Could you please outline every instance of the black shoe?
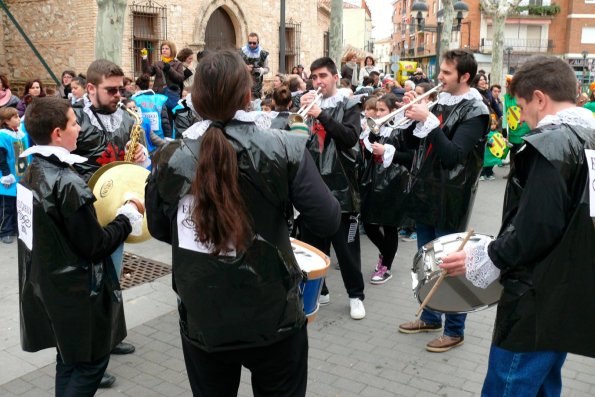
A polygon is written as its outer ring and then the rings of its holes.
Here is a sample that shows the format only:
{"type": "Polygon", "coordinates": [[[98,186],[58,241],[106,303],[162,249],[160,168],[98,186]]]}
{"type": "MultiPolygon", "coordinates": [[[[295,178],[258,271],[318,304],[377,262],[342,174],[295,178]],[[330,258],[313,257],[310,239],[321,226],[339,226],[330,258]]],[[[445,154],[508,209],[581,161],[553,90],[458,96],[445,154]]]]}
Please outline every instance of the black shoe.
{"type": "Polygon", "coordinates": [[[121,342],[118,344],[112,349],[111,354],[115,354],[119,355],[130,354],[134,352],[135,350],[135,346],[129,343],[123,342],[121,342]]]}
{"type": "Polygon", "coordinates": [[[106,372],[103,375],[99,385],[99,388],[107,388],[111,387],[114,383],[116,379],[116,377],[106,372]]]}

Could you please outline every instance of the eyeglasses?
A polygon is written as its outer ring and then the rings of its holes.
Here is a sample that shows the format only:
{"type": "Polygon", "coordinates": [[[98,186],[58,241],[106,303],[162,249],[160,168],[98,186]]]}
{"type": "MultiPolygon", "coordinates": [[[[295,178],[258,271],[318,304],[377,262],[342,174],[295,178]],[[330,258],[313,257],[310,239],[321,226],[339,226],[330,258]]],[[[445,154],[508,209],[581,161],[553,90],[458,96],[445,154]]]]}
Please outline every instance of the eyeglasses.
{"type": "Polygon", "coordinates": [[[119,93],[121,94],[126,91],[125,90],[123,86],[118,86],[120,87],[103,87],[103,88],[107,93],[108,95],[113,96],[114,96],[119,93]]]}
{"type": "Polygon", "coordinates": [[[259,43],[257,42],[253,42],[249,41],[248,44],[251,45],[256,45],[259,43]]]}

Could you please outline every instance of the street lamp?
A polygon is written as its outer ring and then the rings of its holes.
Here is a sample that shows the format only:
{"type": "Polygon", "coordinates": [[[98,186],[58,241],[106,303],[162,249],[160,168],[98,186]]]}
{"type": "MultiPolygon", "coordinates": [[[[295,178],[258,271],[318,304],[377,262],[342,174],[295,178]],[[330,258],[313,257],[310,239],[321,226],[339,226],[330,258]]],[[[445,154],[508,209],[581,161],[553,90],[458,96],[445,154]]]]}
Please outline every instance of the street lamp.
{"type": "Polygon", "coordinates": [[[510,60],[511,54],[513,50],[513,48],[511,47],[507,47],[506,46],[505,51],[507,55],[507,64],[508,74],[512,74],[510,64],[510,60]]]}
{"type": "MultiPolygon", "coordinates": [[[[412,3],[410,14],[412,19],[417,22],[417,29],[420,31],[428,31],[437,33],[436,42],[436,67],[439,68],[440,50],[440,45],[443,23],[439,18],[436,26],[427,26],[425,23],[429,8],[425,0],[416,0],[412,3]]],[[[452,29],[456,31],[460,30],[462,24],[462,20],[466,17],[469,11],[469,7],[463,0],[457,0],[453,5],[454,10],[455,12],[454,19],[456,19],[456,24],[452,29]]]]}

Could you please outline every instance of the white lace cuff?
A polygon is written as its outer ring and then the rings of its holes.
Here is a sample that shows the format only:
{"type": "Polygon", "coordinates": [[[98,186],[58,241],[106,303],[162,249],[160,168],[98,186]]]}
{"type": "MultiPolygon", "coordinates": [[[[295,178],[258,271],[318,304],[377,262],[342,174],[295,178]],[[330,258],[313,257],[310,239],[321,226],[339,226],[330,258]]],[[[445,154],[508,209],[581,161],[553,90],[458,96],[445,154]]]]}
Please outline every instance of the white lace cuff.
{"type": "Polygon", "coordinates": [[[370,152],[372,152],[372,145],[369,139],[370,133],[371,132],[365,132],[361,138],[365,148],[370,152]]]}
{"type": "Polygon", "coordinates": [[[470,242],[465,246],[466,258],[465,264],[466,266],[466,278],[476,287],[485,289],[493,282],[499,278],[500,274],[500,269],[498,269],[490,259],[487,251],[488,245],[491,241],[491,239],[482,236],[478,241],[470,242]]]}
{"type": "Polygon", "coordinates": [[[383,164],[384,168],[388,168],[392,163],[393,158],[396,151],[396,148],[392,145],[388,144],[384,144],[383,164]]]}
{"type": "Polygon", "coordinates": [[[434,114],[430,113],[425,122],[418,122],[413,132],[413,135],[421,139],[426,137],[431,131],[440,126],[440,122],[439,121],[434,114]]]}
{"type": "Polygon", "coordinates": [[[0,183],[4,185],[11,185],[16,182],[16,179],[14,175],[12,174],[11,174],[4,176],[0,177],[0,183]]]}
{"type": "Polygon", "coordinates": [[[130,203],[127,203],[120,207],[117,211],[116,215],[122,215],[126,216],[129,220],[132,228],[132,232],[130,234],[134,236],[140,236],[142,233],[143,218],[144,218],[142,214],[140,214],[134,205],[130,203]]]}

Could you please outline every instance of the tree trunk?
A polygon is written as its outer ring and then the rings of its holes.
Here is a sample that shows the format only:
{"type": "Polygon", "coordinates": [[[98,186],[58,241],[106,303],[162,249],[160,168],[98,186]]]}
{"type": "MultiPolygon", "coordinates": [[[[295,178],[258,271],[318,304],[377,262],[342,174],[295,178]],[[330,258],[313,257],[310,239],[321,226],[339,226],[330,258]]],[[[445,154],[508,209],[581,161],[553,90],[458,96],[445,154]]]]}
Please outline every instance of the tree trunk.
{"type": "Polygon", "coordinates": [[[329,37],[329,55],[331,59],[333,59],[336,64],[338,69],[340,70],[343,45],[342,29],[343,19],[343,0],[331,0],[331,15],[329,37]]]}
{"type": "Polygon", "coordinates": [[[490,84],[497,84],[503,86],[502,82],[504,81],[503,65],[504,43],[504,33],[505,23],[507,15],[505,14],[497,13],[492,16],[492,27],[493,31],[492,46],[492,56],[491,79],[490,84]]]}
{"type": "Polygon", "coordinates": [[[452,37],[453,18],[455,17],[454,12],[453,4],[452,0],[443,0],[443,17],[442,30],[441,34],[440,43],[439,54],[437,54],[437,70],[439,70],[442,59],[442,54],[450,49],[451,35],[452,37]]]}

